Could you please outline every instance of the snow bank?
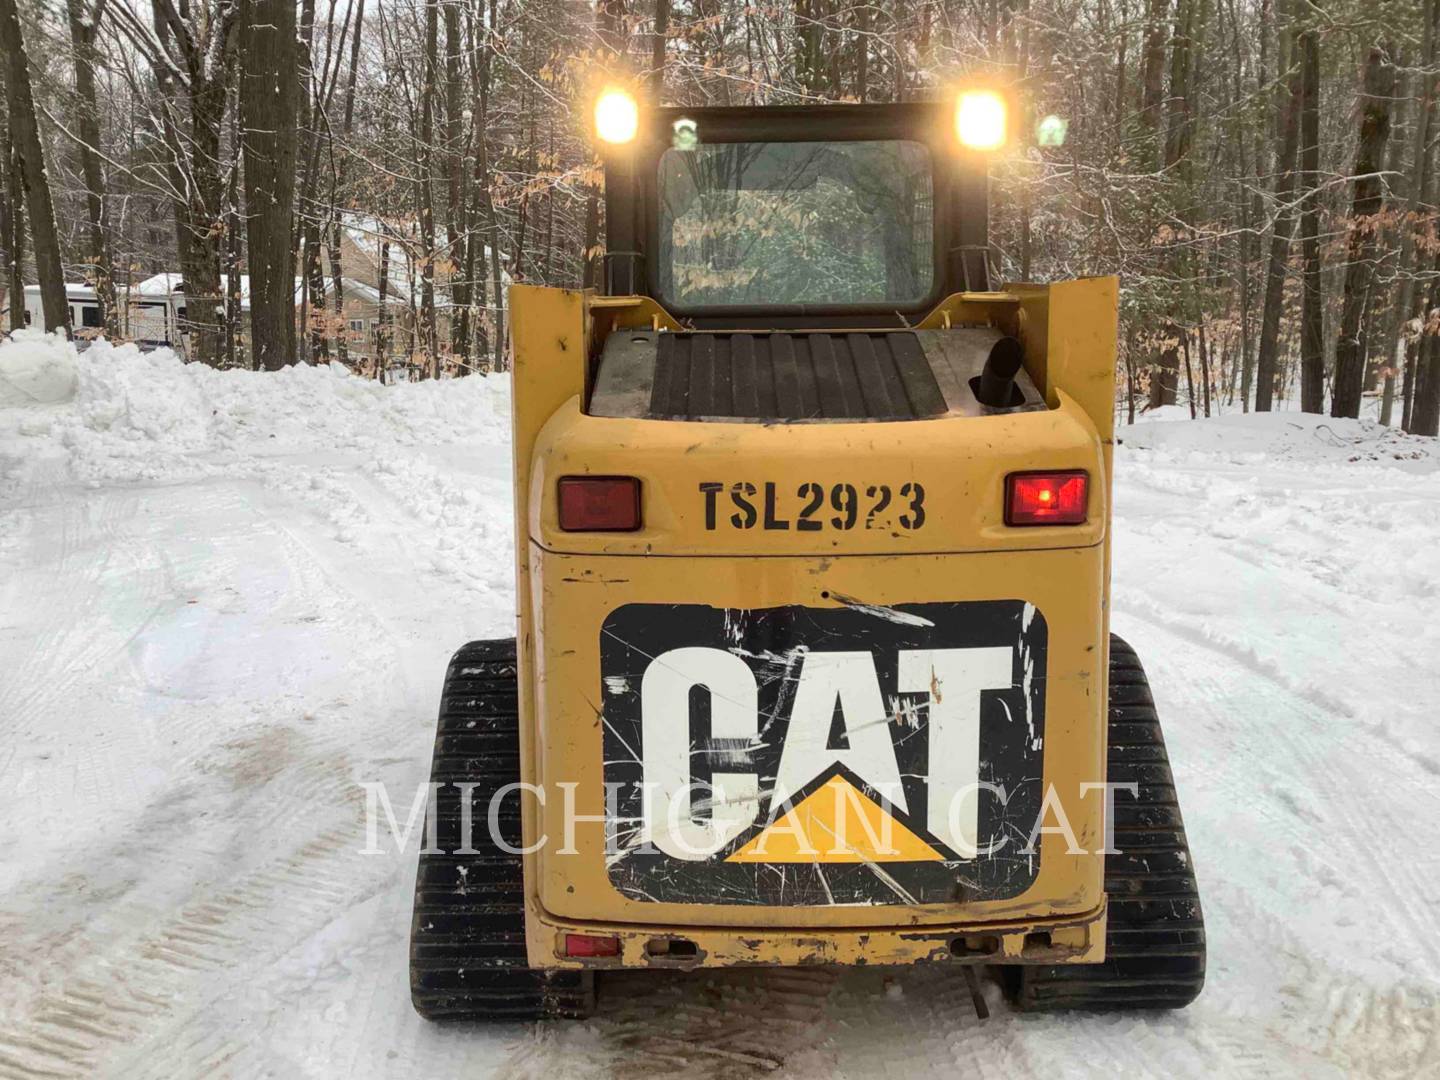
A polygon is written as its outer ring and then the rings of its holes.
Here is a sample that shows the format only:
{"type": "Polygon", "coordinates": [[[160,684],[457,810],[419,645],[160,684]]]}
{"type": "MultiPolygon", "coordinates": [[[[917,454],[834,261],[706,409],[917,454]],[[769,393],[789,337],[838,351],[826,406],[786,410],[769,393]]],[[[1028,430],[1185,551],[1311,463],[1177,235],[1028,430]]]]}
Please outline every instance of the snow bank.
{"type": "Polygon", "coordinates": [[[62,460],[75,478],[92,481],[172,481],[208,475],[220,466],[233,475],[238,460],[399,446],[505,443],[508,438],[508,377],[500,376],[385,386],[353,375],[342,366],[292,366],[280,372],[219,371],[197,364],[184,364],[171,350],[141,351],[135,346],[97,342],[83,354],[59,337],[24,331],[0,348],[0,475],[19,472],[20,463],[62,460]]]}
{"type": "Polygon", "coordinates": [[[0,407],[62,402],[70,400],[75,391],[77,381],[75,349],[61,333],[49,334],[39,330],[21,329],[0,344],[0,407]]]}
{"type": "Polygon", "coordinates": [[[1440,467],[1435,439],[1409,435],[1369,419],[1352,420],[1297,412],[1231,414],[1197,422],[1190,421],[1187,409],[1170,406],[1143,415],[1135,426],[1117,426],[1117,437],[1124,447],[1145,452],[1136,459],[1169,463],[1219,461],[1254,464],[1260,462],[1396,462],[1415,471],[1432,471],[1440,467]]]}

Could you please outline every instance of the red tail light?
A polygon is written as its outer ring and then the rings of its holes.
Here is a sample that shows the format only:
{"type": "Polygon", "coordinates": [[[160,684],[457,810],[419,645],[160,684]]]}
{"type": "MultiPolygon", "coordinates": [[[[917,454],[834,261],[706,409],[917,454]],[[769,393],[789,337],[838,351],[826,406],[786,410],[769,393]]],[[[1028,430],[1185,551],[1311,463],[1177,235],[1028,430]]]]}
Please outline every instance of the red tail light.
{"type": "Polygon", "coordinates": [[[1006,524],[1010,526],[1071,525],[1084,523],[1087,515],[1088,495],[1088,474],[1083,471],[1016,473],[1007,476],[1006,524]]]}
{"type": "Polygon", "coordinates": [[[573,958],[592,958],[615,957],[620,955],[620,941],[617,937],[569,933],[565,935],[565,956],[573,958]]]}
{"type": "Polygon", "coordinates": [[[622,532],[639,530],[641,524],[640,481],[633,477],[599,476],[570,476],[558,480],[558,515],[560,528],[565,531],[605,531],[622,532]]]}

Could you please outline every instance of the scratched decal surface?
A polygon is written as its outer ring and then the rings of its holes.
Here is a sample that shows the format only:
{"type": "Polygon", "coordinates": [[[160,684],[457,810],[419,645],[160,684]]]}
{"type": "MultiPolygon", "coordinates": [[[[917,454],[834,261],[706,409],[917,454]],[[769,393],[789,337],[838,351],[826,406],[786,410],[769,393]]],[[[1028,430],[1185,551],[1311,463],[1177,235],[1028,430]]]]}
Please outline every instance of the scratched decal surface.
{"type": "Polygon", "coordinates": [[[626,605],[612,612],[601,629],[601,651],[609,877],[626,897],[657,902],[786,905],[933,903],[1009,898],[1026,890],[1038,871],[1039,854],[1025,849],[1041,806],[1047,632],[1039,610],[1020,600],[875,606],[847,600],[841,608],[722,609],[701,605],[626,605]]]}

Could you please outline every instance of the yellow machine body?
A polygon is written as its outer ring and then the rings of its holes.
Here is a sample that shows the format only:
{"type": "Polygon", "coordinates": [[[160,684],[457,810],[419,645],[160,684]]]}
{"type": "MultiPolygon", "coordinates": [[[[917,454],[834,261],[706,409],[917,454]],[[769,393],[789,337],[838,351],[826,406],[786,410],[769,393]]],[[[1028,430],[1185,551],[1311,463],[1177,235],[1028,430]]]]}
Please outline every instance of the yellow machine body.
{"type": "MultiPolygon", "coordinates": [[[[680,328],[653,300],[529,286],[512,287],[514,443],[522,781],[533,787],[522,800],[525,921],[529,963],[536,968],[835,963],[899,964],[941,957],[1008,962],[1098,962],[1105,957],[1105,782],[1111,461],[1117,282],[1102,278],[950,296],[919,327],[992,326],[1023,341],[1026,370],[1049,407],[1036,411],[887,422],[731,423],[607,417],[587,414],[595,361],[608,335],[627,330],[672,331],[680,328]],[[777,902],[725,895],[671,897],[618,887],[605,776],[607,725],[601,654],[609,619],[632,604],[727,609],[847,609],[910,620],[906,605],[1019,601],[1043,616],[1046,632],[1043,746],[1035,746],[1046,796],[1019,890],[968,889],[962,872],[951,895],[918,899],[901,886],[862,902],[777,902]],[[864,528],[735,528],[727,495],[736,483],[776,493],[775,515],[793,520],[801,487],[893,485],[897,497],[864,528]],[[642,485],[643,527],[633,532],[566,532],[558,524],[557,483],[561,477],[636,476],[642,485]],[[1004,508],[1006,476],[1033,470],[1086,470],[1090,477],[1087,520],[1077,526],[1009,527],[1004,508]],[[620,954],[599,959],[566,956],[567,933],[618,937],[620,954]],[[923,488],[924,528],[905,527],[912,503],[897,493],[906,484],[923,488]],[[719,512],[703,494],[721,484],[719,512]]],[[[766,878],[826,883],[834,854],[819,853],[808,866],[791,854],[762,869],[766,878]]],[[[884,863],[845,871],[887,882],[884,863]]]]}

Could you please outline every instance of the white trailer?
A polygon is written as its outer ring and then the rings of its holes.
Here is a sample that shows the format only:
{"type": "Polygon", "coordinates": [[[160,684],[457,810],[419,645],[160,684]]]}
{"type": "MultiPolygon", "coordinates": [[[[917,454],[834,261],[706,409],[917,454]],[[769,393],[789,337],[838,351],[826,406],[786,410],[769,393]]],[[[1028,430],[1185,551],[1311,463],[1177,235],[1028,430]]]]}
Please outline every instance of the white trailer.
{"type": "MultiPolygon", "coordinates": [[[[65,287],[70,310],[71,327],[78,333],[87,329],[96,334],[103,325],[98,298],[93,287],[84,283],[66,283],[65,287]]],[[[44,317],[39,285],[26,285],[25,290],[25,307],[26,325],[43,329],[44,317]]]]}

